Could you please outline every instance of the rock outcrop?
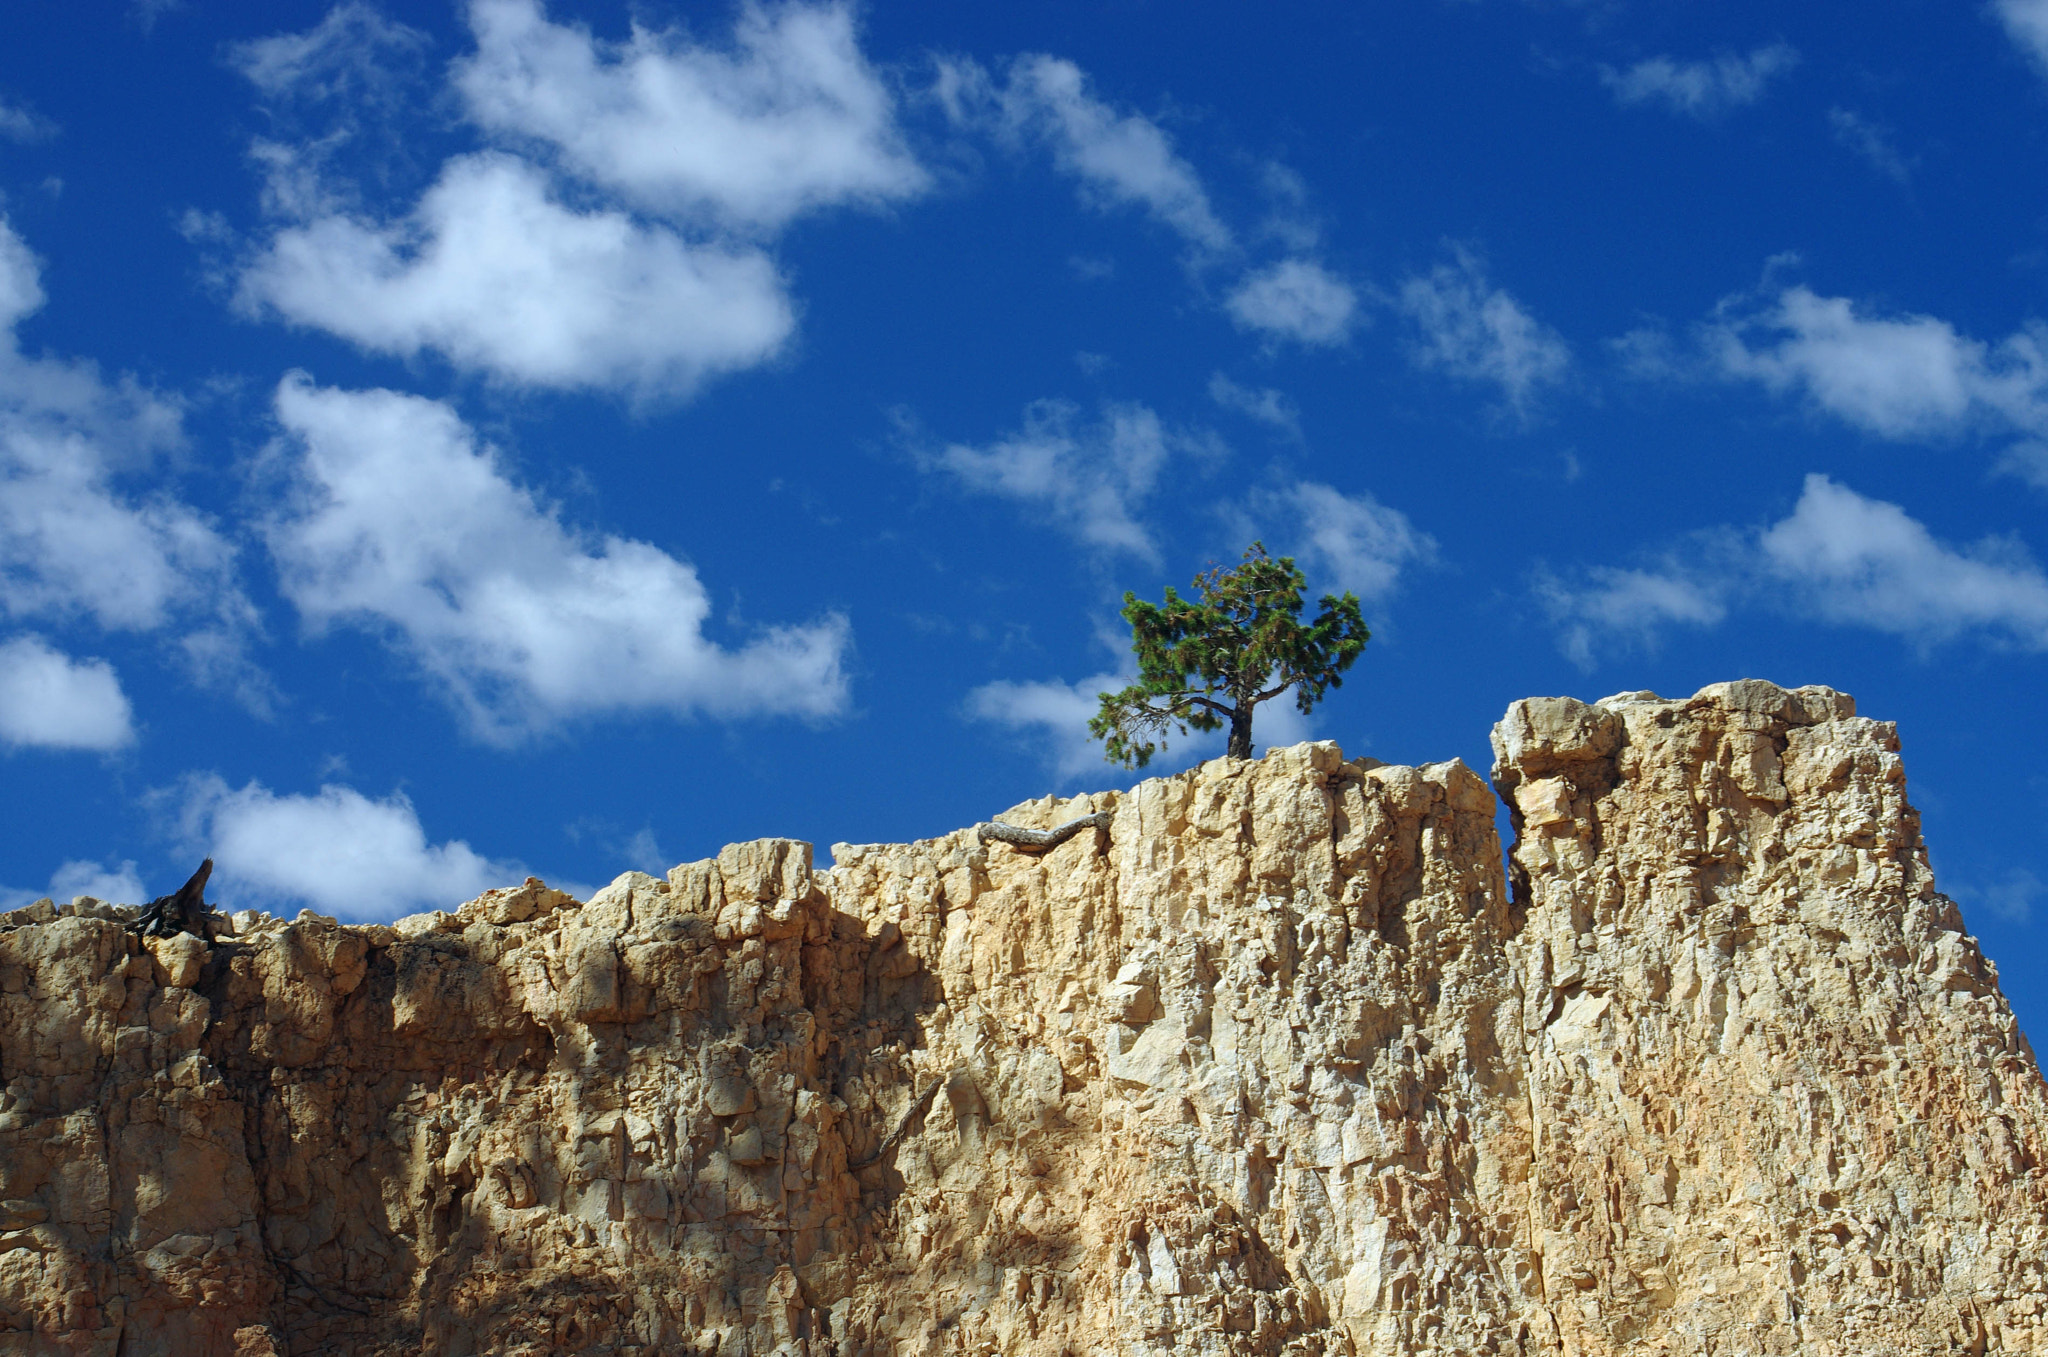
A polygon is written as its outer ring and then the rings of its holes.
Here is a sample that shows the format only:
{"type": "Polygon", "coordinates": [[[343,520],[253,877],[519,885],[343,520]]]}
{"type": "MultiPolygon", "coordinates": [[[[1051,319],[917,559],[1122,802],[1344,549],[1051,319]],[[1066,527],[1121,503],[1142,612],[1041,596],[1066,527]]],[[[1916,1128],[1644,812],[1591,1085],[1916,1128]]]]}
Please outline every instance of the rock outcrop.
{"type": "Polygon", "coordinates": [[[1736,682],[1675,702],[1644,694],[1517,702],[1495,732],[1495,781],[1517,833],[1504,864],[1493,790],[1462,763],[1393,768],[1314,743],[1003,815],[1030,828],[1109,811],[1110,821],[1040,855],[961,832],[908,846],[835,846],[830,871],[793,841],[745,843],[657,878],[631,872],[583,904],[532,881],[446,912],[365,927],[237,914],[233,937],[139,939],[97,901],[0,917],[0,1354],[1093,1353],[1895,1354],[2048,1351],[2044,1084],[1987,963],[1930,876],[1891,729],[1830,690],[1736,682]]]}

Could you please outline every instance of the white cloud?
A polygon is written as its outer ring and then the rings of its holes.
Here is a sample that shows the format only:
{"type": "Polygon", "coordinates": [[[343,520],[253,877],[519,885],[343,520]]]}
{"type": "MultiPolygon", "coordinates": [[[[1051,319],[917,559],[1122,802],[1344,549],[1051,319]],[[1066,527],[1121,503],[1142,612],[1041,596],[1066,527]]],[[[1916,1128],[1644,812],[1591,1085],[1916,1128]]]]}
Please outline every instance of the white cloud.
{"type": "Polygon", "coordinates": [[[348,0],[333,7],[321,22],[310,30],[237,43],[228,48],[228,62],[267,96],[307,101],[341,99],[378,101],[388,98],[399,75],[417,69],[432,40],[426,33],[388,19],[362,0],[348,0]]]}
{"type": "Polygon", "coordinates": [[[662,849],[651,827],[644,826],[635,832],[623,847],[623,857],[630,867],[655,875],[664,875],[674,863],[673,857],[662,849]]]}
{"type": "Polygon", "coordinates": [[[89,896],[108,903],[143,904],[153,897],[147,895],[132,860],[124,861],[114,868],[93,860],[68,860],[61,864],[44,890],[0,887],[0,911],[11,911],[28,905],[40,898],[49,898],[54,902],[67,904],[79,896],[89,896]]]}
{"type": "Polygon", "coordinates": [[[1106,404],[1100,422],[1081,426],[1076,408],[1068,402],[1047,399],[1027,407],[1023,429],[982,448],[952,443],[936,454],[920,454],[926,469],[942,471],[971,491],[1017,501],[1089,546],[1108,551],[1125,551],[1151,562],[1158,555],[1149,530],[1138,519],[1139,508],[1153,490],[1169,457],[1177,452],[1212,454],[1213,442],[1167,429],[1153,410],[1138,404],[1106,404]]]}
{"type": "Polygon", "coordinates": [[[1248,273],[1226,298],[1225,307],[1239,327],[1259,331],[1276,338],[1291,339],[1307,345],[1330,345],[1342,342],[1349,333],[1356,311],[1356,295],[1351,287],[1313,260],[1293,258],[1248,273]]]}
{"type": "Polygon", "coordinates": [[[1451,260],[1424,276],[1412,276],[1401,285],[1395,304],[1417,327],[1420,341],[1415,356],[1419,365],[1465,379],[1498,385],[1510,408],[1524,415],[1541,388],[1562,382],[1571,364],[1570,348],[1556,331],[1534,318],[1507,291],[1491,286],[1480,261],[1471,252],[1458,247],[1451,260]]]}
{"type": "MultiPolygon", "coordinates": [[[[1088,732],[1088,722],[1100,709],[1100,693],[1119,691],[1133,681],[1130,673],[1103,673],[1068,684],[1057,680],[1026,682],[1000,680],[970,690],[962,710],[969,718],[1006,728],[1034,753],[1062,784],[1086,778],[1098,784],[1127,785],[1131,775],[1105,760],[1102,744],[1088,732]]],[[[1258,705],[1255,715],[1255,748],[1287,746],[1315,738],[1313,718],[1300,713],[1287,695],[1258,705]]],[[[1158,775],[1222,754],[1228,734],[1221,730],[1211,732],[1167,733],[1167,746],[1147,767],[1146,776],[1158,775]]]]}
{"type": "Polygon", "coordinates": [[[1596,649],[1653,647],[1659,632],[1668,624],[1717,625],[1728,611],[1720,581],[1707,574],[1696,575],[1681,568],[1650,570],[1595,567],[1585,572],[1581,583],[1568,584],[1547,570],[1539,570],[1534,586],[1538,601],[1559,632],[1559,648],[1580,669],[1590,671],[1596,665],[1596,649]]]}
{"type": "Polygon", "coordinates": [[[1909,440],[1952,437],[1982,426],[2026,435],[2048,432],[2048,333],[2037,327],[2018,332],[1994,346],[1962,335],[1949,323],[1928,315],[1870,316],[1846,298],[1820,296],[1803,286],[1784,288],[1773,303],[1744,315],[1740,299],[1730,299],[1703,333],[1709,359],[1724,377],[1756,381],[1777,394],[1803,394],[1823,411],[1884,439],[1909,440]]]}
{"type": "Polygon", "coordinates": [[[37,261],[22,239],[0,218],[0,379],[0,613],[16,618],[89,618],[104,629],[144,631],[178,628],[199,680],[241,687],[244,697],[260,707],[263,684],[241,655],[246,636],[254,627],[254,611],[235,583],[234,549],[200,514],[163,491],[135,493],[122,488],[127,480],[183,441],[179,408],[128,379],[109,384],[89,362],[24,355],[10,327],[44,302],[37,261]]]}
{"type": "Polygon", "coordinates": [[[2048,69],[2048,0],[1993,0],[1992,9],[2004,26],[2012,41],[2039,66],[2048,69]]]}
{"type": "Polygon", "coordinates": [[[110,903],[144,904],[155,897],[147,895],[133,860],[125,860],[113,868],[94,860],[70,860],[63,863],[52,876],[48,893],[53,900],[68,902],[82,894],[110,903]]]}
{"type": "Polygon", "coordinates": [[[1296,403],[1283,392],[1270,388],[1249,389],[1219,372],[1212,374],[1207,392],[1214,403],[1266,424],[1294,439],[1301,438],[1300,414],[1296,403]]]}
{"type": "Polygon", "coordinates": [[[1950,893],[1959,901],[1974,908],[1981,906],[2007,924],[2024,924],[2031,920],[2035,905],[2048,891],[2048,884],[2032,871],[2015,867],[1980,885],[1959,884],[1950,888],[1950,893]]]}
{"type": "Polygon", "coordinates": [[[686,396],[710,375],[758,364],[776,353],[795,326],[793,310],[773,260],[753,248],[691,245],[667,230],[644,226],[615,211],[576,212],[555,199],[541,171],[511,156],[483,153],[454,158],[406,221],[380,225],[336,213],[280,230],[242,275],[237,302],[249,312],[274,311],[288,321],[324,329],[373,351],[407,356],[435,348],[456,364],[516,382],[556,388],[618,388],[646,398],[686,396]]]}
{"type": "Polygon", "coordinates": [[[1536,581],[1537,597],[1560,631],[1560,646],[1581,667],[1592,668],[1596,649],[1650,643],[1667,623],[1715,626],[1736,606],[1763,606],[1818,621],[1894,634],[1920,648],[1964,639],[2048,651],[2048,576],[2013,540],[1993,537],[1959,548],[1942,542],[1898,505],[1868,498],[1817,473],[1806,478],[1801,497],[1790,516],[1761,529],[1709,529],[1651,570],[1596,568],[1572,583],[1543,572],[1536,581]]]}
{"type": "Polygon", "coordinates": [[[129,9],[130,18],[146,34],[153,32],[157,20],[166,14],[178,12],[185,8],[185,0],[132,0],[129,9]]]}
{"type": "Polygon", "coordinates": [[[55,124],[25,106],[0,100],[0,137],[22,143],[31,143],[48,139],[55,136],[58,130],[55,124]]]}
{"type": "Polygon", "coordinates": [[[956,125],[990,126],[1014,140],[1037,140],[1050,147],[1057,167],[1080,180],[1089,198],[1099,207],[1138,206],[1177,233],[1201,255],[1229,250],[1233,236],[1216,216],[1198,174],[1174,151],[1171,139],[1157,123],[1139,114],[1121,112],[1093,95],[1086,75],[1071,61],[1040,54],[1021,57],[1010,65],[1006,82],[999,90],[983,68],[967,59],[941,62],[936,93],[956,125]]]}
{"type": "Polygon", "coordinates": [[[694,569],[647,543],[573,530],[503,473],[492,454],[445,404],[385,390],[354,392],[315,387],[303,374],[292,374],[277,388],[276,414],[296,447],[294,502],[265,529],[283,590],[315,632],[341,622],[385,634],[448,692],[479,738],[508,743],[569,718],[633,712],[699,713],[724,718],[758,715],[830,716],[843,709],[847,691],[841,662],[850,639],[846,620],[833,614],[805,626],[769,628],[740,648],[723,648],[704,634],[712,604],[694,569]]]}
{"type": "Polygon", "coordinates": [[[2004,452],[1995,467],[1999,473],[2016,476],[2039,489],[2048,490],[2048,442],[2037,440],[2027,440],[2013,445],[2004,452]]]}
{"type": "Polygon", "coordinates": [[[1001,726],[1023,737],[1063,782],[1091,772],[1106,773],[1102,745],[1088,733],[1088,722],[1099,709],[1099,693],[1119,691],[1131,681],[1128,675],[1104,673],[1070,684],[1054,681],[1029,682],[995,681],[970,691],[964,709],[969,718],[1001,726]]]}
{"type": "Polygon", "coordinates": [[[1757,48],[1746,56],[1725,53],[1709,60],[1681,60],[1661,55],[1636,63],[1623,71],[1601,66],[1600,77],[1624,106],[1657,101],[1676,113],[1704,119],[1759,101],[1769,80],[1792,69],[1800,60],[1797,51],[1782,41],[1757,48]]]}
{"type": "Polygon", "coordinates": [[[1278,491],[1261,491],[1252,498],[1255,510],[1263,516],[1286,520],[1281,539],[1302,543],[1292,553],[1339,590],[1354,592],[1365,602],[1383,601],[1396,590],[1402,568],[1434,560],[1437,546],[1432,536],[1415,529],[1404,513],[1381,504],[1367,492],[1348,496],[1325,484],[1303,481],[1278,491]]]}
{"type": "Polygon", "coordinates": [[[1848,109],[1834,107],[1829,110],[1828,120],[1836,140],[1862,157],[1878,172],[1902,184],[1909,182],[1913,164],[1897,150],[1887,129],[1848,109]]]}
{"type": "Polygon", "coordinates": [[[1825,620],[1892,633],[1923,645],[1972,633],[2034,649],[2048,649],[2048,579],[2014,542],[1991,538],[1959,551],[1943,544],[1899,506],[1863,497],[1821,475],[1809,475],[1794,514],[1764,532],[1759,543],[1765,571],[1803,596],[1808,610],[1825,620]]]}
{"type": "Polygon", "coordinates": [[[19,636],[0,644],[0,741],[15,747],[111,751],[134,741],[130,704],[111,665],[102,659],[74,660],[35,636],[19,636]]]}
{"type": "Polygon", "coordinates": [[[728,50],[637,26],[626,44],[600,43],[586,29],[549,23],[538,0],[474,0],[469,11],[478,51],[456,64],[453,77],[473,120],[486,129],[555,148],[565,168],[654,212],[748,229],[776,229],[802,212],[841,202],[879,204],[919,193],[928,181],[896,127],[894,99],[859,50],[853,7],[844,3],[743,5],[728,50]]]}
{"type": "Polygon", "coordinates": [[[175,788],[157,796],[176,813],[178,836],[192,851],[212,857],[217,865],[208,891],[217,907],[227,910],[304,904],[334,915],[358,919],[388,919],[425,907],[451,909],[493,887],[515,884],[527,874],[520,864],[486,859],[461,840],[430,844],[413,805],[400,791],[376,801],[347,786],[327,784],[315,795],[280,795],[253,781],[235,790],[216,774],[191,775],[175,788]]]}

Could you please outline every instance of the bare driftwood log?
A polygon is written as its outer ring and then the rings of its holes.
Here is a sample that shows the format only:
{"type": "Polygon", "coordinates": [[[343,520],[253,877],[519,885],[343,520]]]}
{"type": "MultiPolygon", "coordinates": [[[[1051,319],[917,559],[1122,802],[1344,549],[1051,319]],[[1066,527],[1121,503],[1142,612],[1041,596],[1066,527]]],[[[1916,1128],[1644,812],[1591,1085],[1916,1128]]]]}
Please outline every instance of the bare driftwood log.
{"type": "Polygon", "coordinates": [[[204,888],[214,864],[209,857],[176,893],[154,899],[130,926],[142,936],[170,937],[184,931],[206,938],[204,924],[210,912],[203,901],[204,888]]]}
{"type": "Polygon", "coordinates": [[[1104,811],[1074,819],[1050,830],[1029,829],[997,821],[984,822],[977,827],[977,836],[980,843],[1004,842],[1020,849],[1044,851],[1051,849],[1073,837],[1085,828],[1109,828],[1113,812],[1104,811]]]}

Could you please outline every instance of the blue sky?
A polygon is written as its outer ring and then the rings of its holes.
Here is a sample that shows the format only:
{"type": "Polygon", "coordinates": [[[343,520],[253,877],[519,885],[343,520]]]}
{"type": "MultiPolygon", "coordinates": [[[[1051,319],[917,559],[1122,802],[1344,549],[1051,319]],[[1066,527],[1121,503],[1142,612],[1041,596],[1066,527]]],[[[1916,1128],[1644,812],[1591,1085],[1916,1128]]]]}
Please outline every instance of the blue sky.
{"type": "MultiPolygon", "coordinates": [[[[212,852],[220,901],[378,918],[451,903],[530,870],[575,888],[769,834],[860,842],[934,835],[1039,794],[1129,783],[1086,744],[1085,715],[1126,663],[1116,608],[1263,541],[1300,559],[1314,587],[1357,591],[1376,637],[1344,686],[1308,721],[1266,709],[1257,743],[1322,736],[1388,761],[1487,760],[1486,730],[1515,696],[1649,688],[1674,696],[1735,676],[1833,684],[1899,726],[1936,863],[2029,1021],[2048,1014],[2044,956],[2048,607],[2048,210],[2026,174],[2048,128],[2048,0],[1862,7],[1419,0],[1390,6],[479,4],[80,5],[16,0],[0,30],[0,728],[13,829],[0,852],[5,897],[160,894],[212,852]]],[[[1176,743],[1163,769],[1218,751],[1176,743]]]]}

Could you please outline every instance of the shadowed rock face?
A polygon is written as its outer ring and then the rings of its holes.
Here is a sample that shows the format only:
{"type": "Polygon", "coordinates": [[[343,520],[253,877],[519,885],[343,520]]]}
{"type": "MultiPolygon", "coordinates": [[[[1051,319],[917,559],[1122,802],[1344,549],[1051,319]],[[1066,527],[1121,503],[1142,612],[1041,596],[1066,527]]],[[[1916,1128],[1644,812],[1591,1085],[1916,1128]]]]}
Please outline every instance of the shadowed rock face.
{"type": "Polygon", "coordinates": [[[1984,960],[1929,874],[1890,726],[1857,718],[1846,696],[1745,681],[1670,703],[1646,694],[1517,702],[1495,733],[1495,781],[1518,832],[1505,880],[1492,790],[1461,763],[1391,768],[1312,743],[1089,797],[1028,803],[1001,818],[1031,828],[1110,810],[1112,821],[1037,857],[960,832],[910,846],[834,846],[834,869],[814,872],[806,844],[762,840],[656,878],[630,873],[584,904],[535,883],[388,927],[238,915],[234,938],[137,939],[96,903],[0,920],[0,1353],[1275,1353],[1934,1353],[2047,1350],[2042,1079],[1984,960]]]}

